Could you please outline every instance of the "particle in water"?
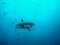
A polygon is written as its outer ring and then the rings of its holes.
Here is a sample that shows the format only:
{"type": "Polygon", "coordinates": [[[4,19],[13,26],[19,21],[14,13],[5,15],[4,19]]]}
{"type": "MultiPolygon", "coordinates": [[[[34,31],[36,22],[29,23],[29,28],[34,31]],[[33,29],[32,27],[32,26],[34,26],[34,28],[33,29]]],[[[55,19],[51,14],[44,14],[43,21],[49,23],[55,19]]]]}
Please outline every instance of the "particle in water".
{"type": "Polygon", "coordinates": [[[0,32],[6,31],[5,30],[5,29],[1,29],[0,32]]]}
{"type": "Polygon", "coordinates": [[[10,30],[7,31],[10,32],[10,30]]]}
{"type": "Polygon", "coordinates": [[[47,27],[43,27],[43,29],[47,29],[47,27]]]}
{"type": "Polygon", "coordinates": [[[4,4],[6,4],[6,2],[1,3],[4,4]]]}
{"type": "Polygon", "coordinates": [[[15,13],[17,12],[12,12],[15,13]]]}
{"type": "Polygon", "coordinates": [[[40,4],[37,5],[40,6],[40,4]]]}
{"type": "Polygon", "coordinates": [[[6,16],[6,13],[4,11],[3,15],[6,16]]]}
{"type": "Polygon", "coordinates": [[[18,7],[20,6],[15,6],[18,7]]]}
{"type": "Polygon", "coordinates": [[[0,41],[1,44],[5,44],[5,42],[4,41],[0,41]]]}
{"type": "Polygon", "coordinates": [[[12,22],[13,25],[15,22],[12,22]]]}
{"type": "Polygon", "coordinates": [[[17,36],[20,34],[16,33],[17,36]]]}
{"type": "Polygon", "coordinates": [[[17,21],[17,19],[14,20],[17,21]]]}
{"type": "Polygon", "coordinates": [[[19,38],[16,39],[19,40],[19,38]]]}

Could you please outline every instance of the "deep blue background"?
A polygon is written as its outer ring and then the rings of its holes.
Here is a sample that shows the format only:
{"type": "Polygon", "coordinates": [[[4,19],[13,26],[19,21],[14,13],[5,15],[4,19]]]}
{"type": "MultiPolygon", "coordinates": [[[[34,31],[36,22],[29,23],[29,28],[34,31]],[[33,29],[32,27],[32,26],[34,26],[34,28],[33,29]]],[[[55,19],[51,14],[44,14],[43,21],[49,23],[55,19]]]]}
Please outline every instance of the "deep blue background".
{"type": "Polygon", "coordinates": [[[0,45],[60,45],[60,2],[59,4],[60,1],[58,0],[0,0],[0,45]],[[28,30],[24,29],[17,29],[16,31],[16,26],[15,28],[16,24],[20,23],[21,19],[22,17],[26,23],[26,21],[31,22],[32,22],[36,25],[32,27],[30,33],[28,30]]]}

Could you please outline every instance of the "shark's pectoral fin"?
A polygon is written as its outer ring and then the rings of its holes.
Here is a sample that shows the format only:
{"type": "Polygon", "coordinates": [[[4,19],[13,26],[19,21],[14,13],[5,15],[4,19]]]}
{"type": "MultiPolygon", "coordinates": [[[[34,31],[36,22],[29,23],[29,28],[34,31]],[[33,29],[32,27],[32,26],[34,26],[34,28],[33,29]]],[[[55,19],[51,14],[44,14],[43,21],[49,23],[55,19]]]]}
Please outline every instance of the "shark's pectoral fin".
{"type": "Polygon", "coordinates": [[[27,28],[28,31],[31,31],[30,28],[27,28]]]}

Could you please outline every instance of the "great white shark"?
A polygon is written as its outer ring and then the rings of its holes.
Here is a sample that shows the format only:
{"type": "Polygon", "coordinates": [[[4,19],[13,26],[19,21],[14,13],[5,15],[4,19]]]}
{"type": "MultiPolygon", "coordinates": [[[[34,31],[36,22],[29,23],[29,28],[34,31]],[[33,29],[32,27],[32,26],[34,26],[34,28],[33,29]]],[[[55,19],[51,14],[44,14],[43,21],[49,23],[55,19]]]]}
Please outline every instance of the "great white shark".
{"type": "Polygon", "coordinates": [[[16,28],[23,29],[28,29],[26,30],[31,31],[30,28],[32,28],[35,24],[31,22],[24,22],[24,20],[22,18],[20,23],[16,25],[16,28]]]}

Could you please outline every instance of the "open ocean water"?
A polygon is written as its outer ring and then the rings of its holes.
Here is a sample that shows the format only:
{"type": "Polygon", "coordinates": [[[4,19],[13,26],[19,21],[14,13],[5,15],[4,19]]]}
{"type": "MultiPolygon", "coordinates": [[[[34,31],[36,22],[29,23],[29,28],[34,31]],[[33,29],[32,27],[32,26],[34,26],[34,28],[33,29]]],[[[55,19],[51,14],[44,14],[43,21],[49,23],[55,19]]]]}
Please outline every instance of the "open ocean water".
{"type": "MultiPolygon", "coordinates": [[[[0,45],[60,45],[60,0],[0,0],[0,45]],[[31,30],[30,28],[31,31],[30,31],[27,29],[16,28],[16,25],[21,23],[21,20],[22,18],[24,23],[27,22],[31,22],[35,24],[36,25],[32,26],[31,30]]],[[[29,25],[27,23],[25,24],[29,25]]]]}

